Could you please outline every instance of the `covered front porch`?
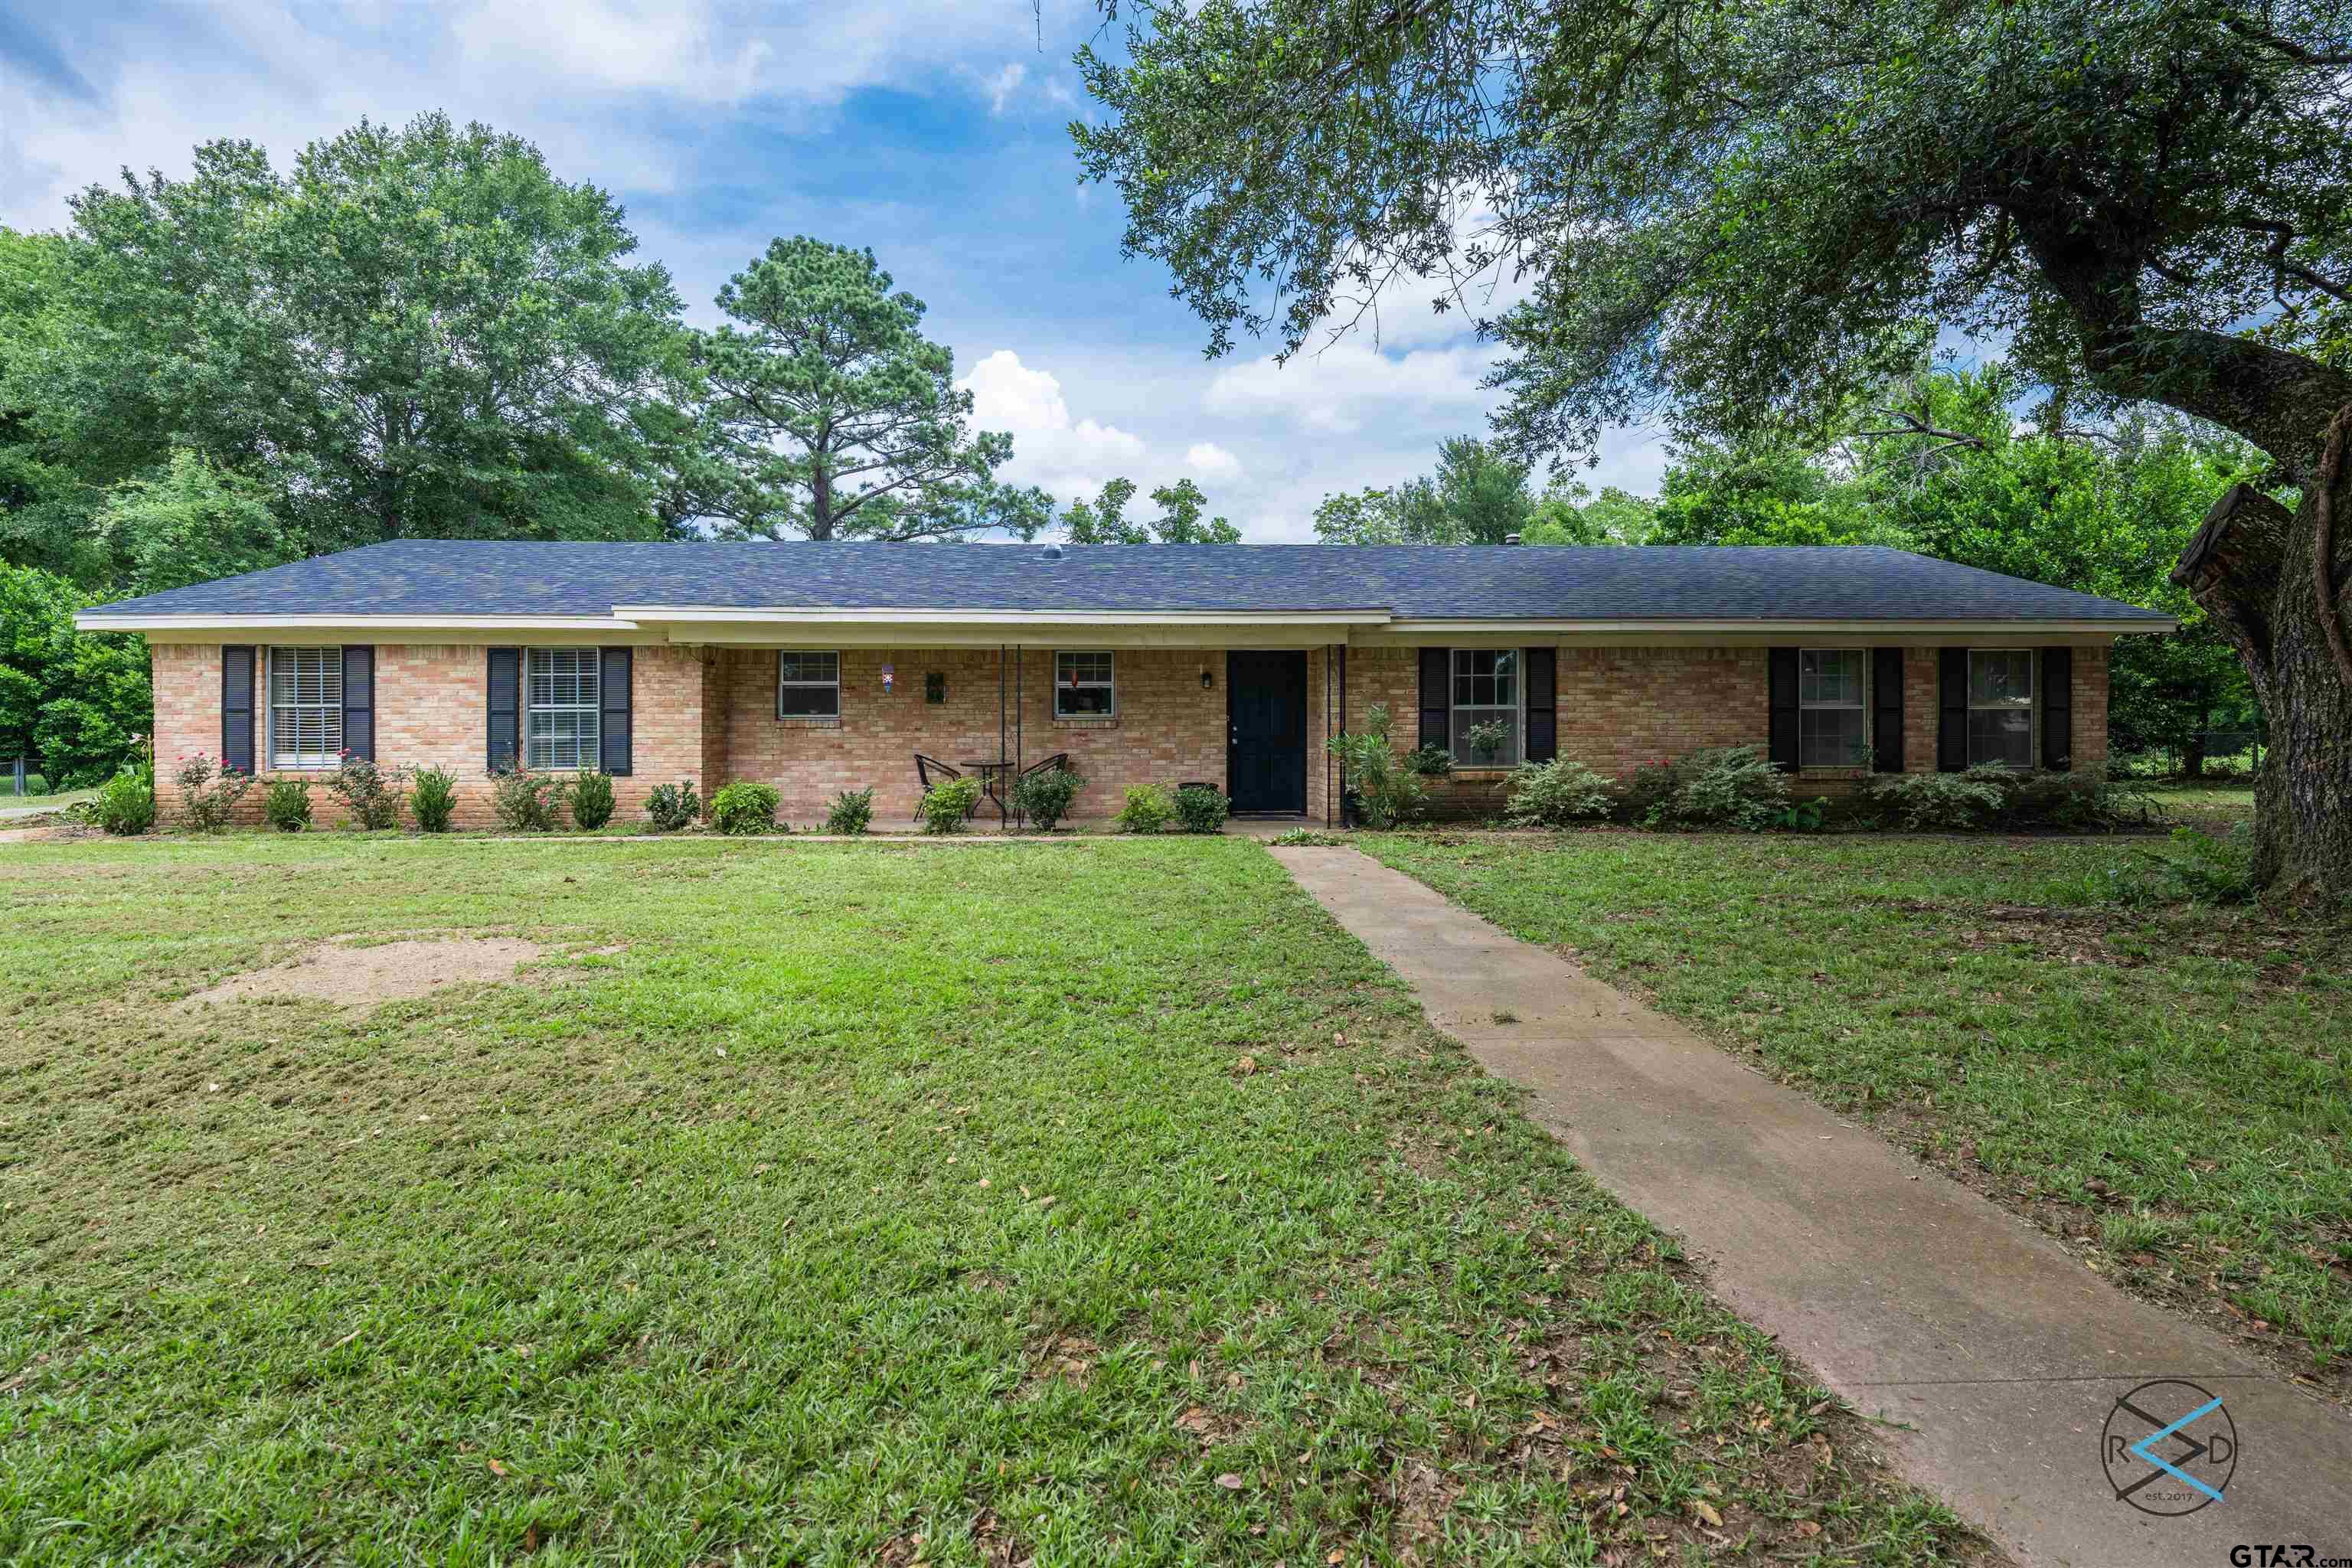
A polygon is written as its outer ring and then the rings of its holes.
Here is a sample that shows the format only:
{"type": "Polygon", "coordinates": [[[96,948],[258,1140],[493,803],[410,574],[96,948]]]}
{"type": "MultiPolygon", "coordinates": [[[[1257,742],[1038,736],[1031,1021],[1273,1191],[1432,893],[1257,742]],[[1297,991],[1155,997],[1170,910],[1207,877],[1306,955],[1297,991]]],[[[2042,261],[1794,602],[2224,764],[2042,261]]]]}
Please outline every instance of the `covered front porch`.
{"type": "Polygon", "coordinates": [[[963,773],[995,773],[997,786],[977,812],[975,826],[999,826],[1003,781],[1056,757],[1085,781],[1070,812],[1076,822],[1116,816],[1129,787],[1205,782],[1227,795],[1236,817],[1336,822],[1340,783],[1325,744],[1339,730],[1347,656],[1343,643],[1289,646],[1270,634],[1256,647],[1098,624],[1056,629],[1053,642],[875,638],[868,626],[795,626],[795,641],[711,640],[703,645],[709,786],[740,777],[761,781],[779,790],[781,816],[796,824],[818,821],[840,792],[873,787],[876,824],[911,822],[923,789],[917,757],[963,773]]]}

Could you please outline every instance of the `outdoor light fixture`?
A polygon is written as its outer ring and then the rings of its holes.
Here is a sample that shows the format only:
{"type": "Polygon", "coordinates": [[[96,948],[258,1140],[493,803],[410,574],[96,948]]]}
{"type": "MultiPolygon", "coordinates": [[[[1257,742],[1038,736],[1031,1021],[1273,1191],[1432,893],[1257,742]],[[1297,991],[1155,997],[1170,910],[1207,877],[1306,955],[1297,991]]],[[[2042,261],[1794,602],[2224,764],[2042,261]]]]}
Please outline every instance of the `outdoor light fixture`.
{"type": "Polygon", "coordinates": [[[880,670],[883,690],[887,696],[893,690],[895,679],[895,664],[884,663],[880,670]]]}
{"type": "Polygon", "coordinates": [[[1203,690],[1212,689],[1213,685],[1213,674],[1211,670],[1205,668],[1201,671],[1201,686],[1203,690]]]}

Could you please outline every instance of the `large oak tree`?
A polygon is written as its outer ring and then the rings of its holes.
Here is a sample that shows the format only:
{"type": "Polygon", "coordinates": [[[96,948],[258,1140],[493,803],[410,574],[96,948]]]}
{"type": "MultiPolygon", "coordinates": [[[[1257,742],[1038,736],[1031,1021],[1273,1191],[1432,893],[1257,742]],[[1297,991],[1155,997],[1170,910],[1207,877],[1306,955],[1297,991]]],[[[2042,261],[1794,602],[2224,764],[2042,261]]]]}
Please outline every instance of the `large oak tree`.
{"type": "Polygon", "coordinates": [[[105,483],[140,468],[159,475],[174,447],[265,481],[300,552],[401,537],[658,537],[652,497],[660,457],[645,436],[646,411],[669,395],[679,366],[678,302],[664,268],[630,263],[636,241],[604,191],[559,180],[528,142],[428,113],[398,129],[367,122],[305,148],[283,173],[252,142],[217,140],[197,147],[189,178],[125,173],[119,186],[93,185],[73,199],[62,311],[74,329],[35,369],[12,377],[58,460],[105,483]]]}
{"type": "Polygon", "coordinates": [[[1164,259],[1219,350],[1243,333],[1271,333],[1295,350],[1368,300],[1415,289],[1462,305],[1464,276],[1517,268],[1532,296],[1486,324],[1503,344],[1501,433],[1525,455],[1589,452],[1606,426],[1652,416],[1726,437],[1822,419],[1909,348],[1920,322],[2000,341],[2074,418],[2147,401],[2210,420],[2254,442],[2301,499],[2294,512],[2235,489],[2182,570],[2243,659],[2271,724],[2274,760],[2261,782],[2259,872],[2274,882],[2352,891],[2352,660],[2337,631],[2352,567],[2352,524],[2327,529],[2352,502],[2342,451],[2351,405],[2352,0],[1224,0],[1198,7],[1132,5],[1126,58],[1080,57],[1107,122],[1071,127],[1087,174],[1116,184],[1129,206],[1129,249],[1164,259]]]}

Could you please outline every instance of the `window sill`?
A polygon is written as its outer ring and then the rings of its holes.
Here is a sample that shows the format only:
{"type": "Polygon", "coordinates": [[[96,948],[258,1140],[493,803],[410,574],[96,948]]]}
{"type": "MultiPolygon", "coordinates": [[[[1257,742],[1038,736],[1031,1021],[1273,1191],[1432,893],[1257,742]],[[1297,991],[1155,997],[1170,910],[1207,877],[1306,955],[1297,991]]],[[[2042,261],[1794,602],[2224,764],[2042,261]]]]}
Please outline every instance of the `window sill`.
{"type": "Polygon", "coordinates": [[[1075,730],[1112,730],[1119,727],[1119,719],[1115,715],[1110,716],[1055,717],[1052,721],[1055,728],[1075,730]]]}
{"type": "Polygon", "coordinates": [[[1867,765],[1851,764],[1832,766],[1805,766],[1799,769],[1797,776],[1801,779],[1832,780],[1862,780],[1873,776],[1874,770],[1867,765]]]}
{"type": "Polygon", "coordinates": [[[780,728],[804,730],[839,730],[844,726],[841,717],[804,716],[779,716],[775,721],[780,728]]]}
{"type": "Polygon", "coordinates": [[[1447,776],[1454,779],[1485,782],[1506,779],[1516,771],[1516,764],[1483,763],[1472,765],[1457,764],[1447,776]]]}

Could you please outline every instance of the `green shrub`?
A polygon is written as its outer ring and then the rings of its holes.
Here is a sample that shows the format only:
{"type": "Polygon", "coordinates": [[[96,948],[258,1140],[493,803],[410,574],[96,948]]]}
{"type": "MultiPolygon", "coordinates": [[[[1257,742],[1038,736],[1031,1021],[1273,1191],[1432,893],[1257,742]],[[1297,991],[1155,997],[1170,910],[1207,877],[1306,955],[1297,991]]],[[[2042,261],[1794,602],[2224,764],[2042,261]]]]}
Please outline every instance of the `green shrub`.
{"type": "Polygon", "coordinates": [[[603,827],[613,818],[615,807],[614,785],[611,775],[597,770],[583,769],[576,774],[571,788],[572,815],[578,828],[592,831],[603,827]]]}
{"type": "Polygon", "coordinates": [[[552,775],[518,768],[498,773],[493,779],[493,814],[500,825],[510,832],[549,832],[561,826],[567,797],[566,786],[552,775]]]}
{"type": "Polygon", "coordinates": [[[1124,804],[1115,820],[1121,832],[1139,834],[1156,834],[1162,830],[1175,815],[1175,806],[1166,791],[1156,784],[1129,787],[1125,794],[1124,804]]]}
{"type": "Polygon", "coordinates": [[[119,836],[140,835],[151,830],[156,820],[156,805],[152,787],[140,773],[119,773],[106,781],[92,805],[91,816],[98,826],[108,834],[119,836]]]}
{"type": "Polygon", "coordinates": [[[1176,788],[1172,797],[1176,819],[1181,831],[1192,834],[1213,834],[1221,832],[1230,812],[1230,803],[1223,792],[1206,784],[1192,784],[1176,788]]]}
{"type": "Polygon", "coordinates": [[[1067,815],[1084,782],[1077,773],[1066,768],[1047,768],[1017,776],[1009,794],[1010,804],[1039,832],[1051,832],[1067,815]]]}
{"type": "Polygon", "coordinates": [[[416,769],[408,804],[419,829],[427,833],[442,833],[449,829],[454,815],[457,795],[455,781],[445,770],[432,765],[416,769]]]}
{"type": "Polygon", "coordinates": [[[406,774],[404,770],[382,768],[371,759],[355,757],[347,752],[341,753],[337,772],[329,777],[329,787],[344,801],[351,822],[364,831],[397,828],[406,774]]]}
{"type": "Polygon", "coordinates": [[[676,784],[658,785],[649,793],[646,807],[648,818],[657,832],[677,831],[692,826],[700,816],[702,808],[693,781],[682,780],[676,784]]]}
{"type": "Polygon", "coordinates": [[[1652,828],[1727,828],[1753,832],[1767,828],[1790,803],[1790,780],[1753,745],[1706,749],[1637,773],[1634,785],[1627,794],[1646,800],[1636,820],[1652,828]]]}
{"type": "Polygon", "coordinates": [[[1818,796],[1809,801],[1794,801],[1771,816],[1769,825],[1774,830],[1790,832],[1817,832],[1822,830],[1828,819],[1829,803],[1827,796],[1818,796]]]}
{"type": "Polygon", "coordinates": [[[780,830],[776,816],[781,796],[775,787],[757,781],[735,780],[723,786],[711,798],[711,820],[716,830],[729,836],[751,836],[767,834],[780,830]]]}
{"type": "Polygon", "coordinates": [[[1559,828],[1608,815],[1613,800],[1608,782],[1583,763],[1564,759],[1540,763],[1523,763],[1510,774],[1506,820],[1510,826],[1559,828]]]}
{"type": "Polygon", "coordinates": [[[977,777],[964,776],[944,781],[931,787],[921,798],[919,812],[924,833],[935,835],[960,834],[982,795],[981,782],[977,777]]]}
{"type": "Polygon", "coordinates": [[[2041,771],[2030,773],[1996,769],[1972,771],[1996,774],[2004,797],[1999,816],[2003,827],[2112,832],[2124,827],[2148,826],[2164,815],[2156,795],[2140,780],[2094,764],[2071,772],[2041,771]]]}
{"type": "Polygon", "coordinates": [[[301,832],[311,826],[313,814],[310,779],[296,777],[281,777],[271,782],[267,788],[264,807],[266,821],[279,831],[290,833],[301,832]]]}
{"type": "Polygon", "coordinates": [[[236,806],[253,785],[253,774],[222,764],[218,765],[206,754],[199,753],[183,758],[174,778],[180,791],[180,814],[183,824],[192,831],[205,833],[216,831],[227,825],[236,806]]]}
{"type": "Polygon", "coordinates": [[[868,830],[873,814],[874,787],[868,786],[857,791],[844,791],[837,795],[826,816],[825,828],[826,833],[846,836],[863,835],[868,830]]]}
{"type": "Polygon", "coordinates": [[[1963,773],[1914,773],[1873,775],[1862,791],[1864,799],[1890,815],[1903,830],[1914,832],[1963,831],[1988,826],[2002,808],[2004,796],[2000,782],[1983,774],[2002,770],[1979,770],[1963,773]]]}
{"type": "Polygon", "coordinates": [[[1348,841],[1343,837],[1328,832],[1304,827],[1295,827],[1283,832],[1269,842],[1276,847],[1343,847],[1348,841]]]}
{"type": "Polygon", "coordinates": [[[1450,752],[1441,745],[1432,743],[1423,745],[1406,755],[1403,765],[1412,773],[1423,777],[1448,777],[1454,773],[1454,761],[1450,752]]]}
{"type": "Polygon", "coordinates": [[[2138,781],[2095,765],[2074,772],[2028,772],[1985,764],[1961,773],[1929,773],[1874,775],[1863,793],[1869,803],[1890,811],[1900,826],[1909,831],[2026,830],[2105,831],[2153,823],[2162,815],[2156,797],[2138,781]]]}
{"type": "Polygon", "coordinates": [[[1368,710],[1363,731],[1356,734],[1343,733],[1327,742],[1327,750],[1342,763],[1349,793],[1356,797],[1363,823],[1376,829],[1391,828],[1416,813],[1426,794],[1421,776],[1404,764],[1391,747],[1391,719],[1386,704],[1374,704],[1368,710]]]}

